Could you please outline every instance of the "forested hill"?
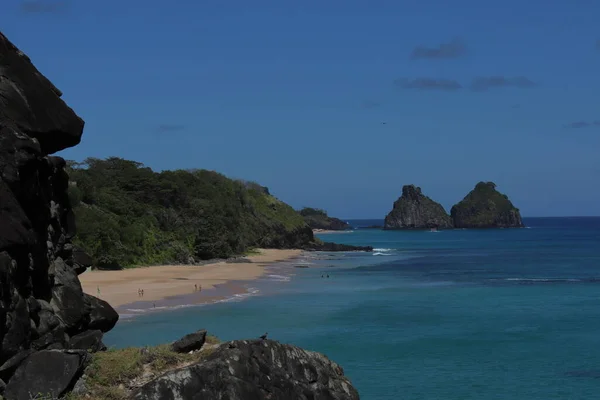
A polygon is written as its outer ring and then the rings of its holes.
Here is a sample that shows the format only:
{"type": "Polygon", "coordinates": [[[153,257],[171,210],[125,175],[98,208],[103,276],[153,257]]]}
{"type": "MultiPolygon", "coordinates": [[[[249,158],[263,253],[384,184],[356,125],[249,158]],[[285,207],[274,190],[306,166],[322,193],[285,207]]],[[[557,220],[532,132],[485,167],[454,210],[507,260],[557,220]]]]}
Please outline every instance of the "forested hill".
{"type": "Polygon", "coordinates": [[[68,171],[70,178],[69,196],[75,213],[77,232],[75,243],[89,254],[97,266],[123,267],[167,263],[191,263],[202,259],[223,258],[241,254],[254,247],[273,248],[310,248],[315,242],[311,229],[293,208],[272,196],[266,188],[257,184],[230,179],[216,172],[204,170],[182,170],[155,172],[139,163],[119,158],[103,159],[88,158],[82,163],[68,162],[68,171]]]}

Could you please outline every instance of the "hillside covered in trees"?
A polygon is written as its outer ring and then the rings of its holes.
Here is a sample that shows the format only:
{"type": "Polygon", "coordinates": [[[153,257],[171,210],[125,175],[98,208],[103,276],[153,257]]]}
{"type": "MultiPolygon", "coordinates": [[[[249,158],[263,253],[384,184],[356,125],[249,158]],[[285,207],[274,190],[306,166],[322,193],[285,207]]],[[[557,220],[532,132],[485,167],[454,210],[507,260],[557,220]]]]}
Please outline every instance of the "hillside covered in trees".
{"type": "Polygon", "coordinates": [[[81,163],[68,162],[68,171],[70,178],[69,196],[74,210],[77,227],[76,244],[92,257],[96,266],[123,267],[168,263],[191,263],[202,259],[223,258],[242,254],[255,247],[274,248],[313,248],[321,245],[301,216],[292,207],[270,195],[267,189],[257,184],[230,179],[216,172],[204,170],[182,170],[155,172],[140,163],[113,157],[106,160],[90,158],[81,163]]]}

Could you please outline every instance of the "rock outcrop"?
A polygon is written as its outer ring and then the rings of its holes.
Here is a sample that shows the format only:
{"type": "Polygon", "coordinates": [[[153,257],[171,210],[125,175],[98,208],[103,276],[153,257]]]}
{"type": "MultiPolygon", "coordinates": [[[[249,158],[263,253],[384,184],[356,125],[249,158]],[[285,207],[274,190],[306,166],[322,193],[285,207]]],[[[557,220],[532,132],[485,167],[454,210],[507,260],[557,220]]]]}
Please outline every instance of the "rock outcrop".
{"type": "Polygon", "coordinates": [[[515,207],[505,194],[500,193],[496,189],[496,184],[492,182],[479,182],[471,192],[461,201],[452,207],[451,214],[455,228],[501,228],[524,227],[519,210],[515,207]]]}
{"type": "Polygon", "coordinates": [[[400,198],[394,202],[393,209],[385,218],[384,229],[390,230],[413,229],[432,229],[430,228],[445,229],[452,228],[452,220],[441,205],[423,194],[420,188],[413,185],[405,185],[402,189],[402,194],[400,198]]]}
{"type": "Polygon", "coordinates": [[[328,216],[324,210],[316,209],[307,207],[299,211],[300,215],[302,215],[304,219],[307,224],[311,229],[332,230],[348,230],[352,228],[348,223],[336,218],[328,216]]]}
{"type": "Polygon", "coordinates": [[[311,251],[336,252],[351,252],[355,251],[366,252],[373,252],[373,246],[357,246],[351,245],[341,244],[330,242],[320,242],[316,241],[312,243],[303,247],[304,250],[311,251]]]}
{"type": "Polygon", "coordinates": [[[39,398],[48,398],[57,399],[62,397],[72,389],[83,372],[90,358],[86,351],[78,350],[44,350],[32,354],[21,364],[7,385],[3,396],[9,400],[27,400],[39,398]]]}
{"type": "Polygon", "coordinates": [[[201,349],[204,344],[206,340],[207,330],[199,330],[199,331],[189,334],[174,342],[171,346],[171,350],[177,353],[186,353],[197,350],[201,349]]]}
{"type": "MultiPolygon", "coordinates": [[[[106,302],[83,294],[77,274],[83,270],[87,261],[81,256],[79,264],[75,265],[71,240],[75,232],[74,216],[67,196],[68,180],[63,159],[49,154],[79,143],[85,123],[60,98],[61,92],[38,71],[27,57],[0,32],[0,369],[7,384],[7,391],[22,383],[13,383],[12,372],[17,376],[30,376],[32,357],[41,357],[31,350],[62,349],[69,347],[70,338],[91,329],[110,330],[119,317],[106,302]],[[27,370],[20,373],[21,366],[27,370]]],[[[50,358],[60,357],[51,352],[50,358]]],[[[43,368],[54,368],[46,364],[43,368]]]]}
{"type": "Polygon", "coordinates": [[[342,368],[320,353],[307,351],[297,347],[270,340],[241,340],[224,343],[219,346],[201,362],[169,372],[146,384],[133,394],[133,398],[139,400],[180,399],[224,399],[235,400],[258,399],[283,400],[302,399],[325,400],[358,400],[360,395],[345,376],[342,368]]]}

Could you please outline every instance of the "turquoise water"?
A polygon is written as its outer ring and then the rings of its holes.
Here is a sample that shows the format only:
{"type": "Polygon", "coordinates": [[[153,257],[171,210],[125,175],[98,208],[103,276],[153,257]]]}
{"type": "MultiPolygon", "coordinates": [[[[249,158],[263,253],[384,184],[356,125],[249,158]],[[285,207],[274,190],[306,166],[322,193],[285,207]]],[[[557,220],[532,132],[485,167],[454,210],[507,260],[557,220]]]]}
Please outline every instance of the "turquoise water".
{"type": "Polygon", "coordinates": [[[600,219],[526,219],[529,229],[457,230],[437,232],[387,232],[375,230],[357,230],[351,233],[327,235],[327,240],[353,244],[370,244],[378,249],[373,253],[311,254],[301,261],[274,269],[266,279],[251,284],[261,294],[241,301],[175,310],[122,321],[106,338],[107,345],[118,346],[155,344],[173,340],[193,330],[205,328],[225,340],[256,337],[268,330],[271,338],[325,353],[342,366],[364,399],[414,399],[433,400],[498,399],[533,400],[598,398],[600,387],[600,219]],[[315,269],[293,268],[300,263],[312,263],[315,269]]]}

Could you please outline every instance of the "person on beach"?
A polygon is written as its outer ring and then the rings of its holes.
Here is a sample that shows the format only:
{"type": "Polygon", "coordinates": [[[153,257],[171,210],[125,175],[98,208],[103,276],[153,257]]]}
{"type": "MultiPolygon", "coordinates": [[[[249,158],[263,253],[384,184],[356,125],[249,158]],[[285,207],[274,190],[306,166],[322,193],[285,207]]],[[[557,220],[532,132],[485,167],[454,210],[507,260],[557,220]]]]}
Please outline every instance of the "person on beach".
{"type": "Polygon", "coordinates": [[[97,296],[100,297],[100,290],[98,285],[97,288],[97,296]]]}
{"type": "Polygon", "coordinates": [[[144,291],[145,290],[141,289],[141,297],[145,296],[144,295],[144,291]]]}
{"type": "Polygon", "coordinates": [[[201,285],[199,285],[198,288],[199,291],[203,290],[202,289],[201,285]]]}

